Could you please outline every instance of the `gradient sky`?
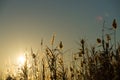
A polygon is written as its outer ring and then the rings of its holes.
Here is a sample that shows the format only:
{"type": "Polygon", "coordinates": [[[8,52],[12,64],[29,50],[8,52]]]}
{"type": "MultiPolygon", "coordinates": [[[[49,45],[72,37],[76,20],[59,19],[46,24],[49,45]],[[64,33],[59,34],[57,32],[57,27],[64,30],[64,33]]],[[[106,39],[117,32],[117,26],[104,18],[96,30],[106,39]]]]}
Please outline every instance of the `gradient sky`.
{"type": "MultiPolygon", "coordinates": [[[[9,59],[14,59],[21,54],[27,49],[30,50],[31,46],[33,49],[37,49],[41,46],[40,45],[41,38],[44,38],[45,44],[49,43],[52,35],[54,33],[56,33],[57,42],[58,41],[62,40],[64,44],[65,49],[74,48],[76,45],[75,41],[79,41],[80,38],[84,38],[91,42],[95,43],[96,38],[101,36],[101,32],[103,20],[107,21],[106,22],[105,26],[108,27],[112,27],[111,25],[114,18],[117,20],[118,25],[120,25],[120,0],[0,0],[0,69],[2,69],[3,65],[9,59]]],[[[120,33],[120,28],[119,27],[117,31],[117,35],[118,37],[120,33]]]]}

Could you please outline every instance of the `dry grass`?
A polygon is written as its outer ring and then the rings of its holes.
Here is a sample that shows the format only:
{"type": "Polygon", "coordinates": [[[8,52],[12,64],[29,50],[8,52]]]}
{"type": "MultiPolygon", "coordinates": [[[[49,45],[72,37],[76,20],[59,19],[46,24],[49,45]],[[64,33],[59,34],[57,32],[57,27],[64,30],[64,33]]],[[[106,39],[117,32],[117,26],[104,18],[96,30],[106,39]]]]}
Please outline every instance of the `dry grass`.
{"type": "MultiPolygon", "coordinates": [[[[97,45],[93,46],[90,48],[88,48],[87,43],[84,39],[81,39],[79,45],[79,50],[73,53],[72,56],[72,61],[69,68],[65,67],[64,63],[63,54],[64,54],[63,50],[64,46],[63,47],[63,43],[61,40],[56,46],[54,45],[55,39],[55,35],[53,35],[51,42],[51,47],[47,46],[43,50],[43,38],[41,41],[41,51],[36,53],[31,49],[31,54],[30,56],[26,55],[26,61],[24,65],[19,70],[20,72],[16,76],[11,73],[6,77],[6,80],[120,80],[120,44],[116,45],[116,34],[113,34],[114,37],[112,42],[111,36],[113,36],[108,33],[106,35],[105,32],[104,24],[103,23],[102,38],[97,38],[97,45]],[[28,61],[31,65],[29,68],[28,65],[28,61]],[[41,54],[45,56],[40,57],[41,54]]],[[[112,24],[113,28],[113,31],[116,33],[117,24],[115,19],[112,24]]],[[[67,58],[69,57],[64,57],[67,58]]]]}

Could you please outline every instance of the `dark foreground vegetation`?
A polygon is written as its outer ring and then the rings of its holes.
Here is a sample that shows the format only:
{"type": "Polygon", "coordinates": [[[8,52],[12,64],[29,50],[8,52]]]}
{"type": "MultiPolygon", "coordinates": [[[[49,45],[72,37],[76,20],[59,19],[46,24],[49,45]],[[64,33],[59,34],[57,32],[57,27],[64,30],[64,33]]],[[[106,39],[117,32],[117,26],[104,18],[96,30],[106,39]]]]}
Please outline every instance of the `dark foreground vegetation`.
{"type": "Polygon", "coordinates": [[[102,36],[101,38],[97,38],[94,46],[91,46],[90,49],[87,45],[87,42],[83,39],[80,40],[78,44],[79,44],[79,48],[77,52],[72,53],[72,59],[70,64],[67,64],[70,66],[65,66],[65,58],[69,58],[64,56],[65,53],[63,49],[64,47],[63,43],[61,40],[55,47],[54,43],[55,39],[55,35],[53,35],[51,42],[51,47],[47,46],[46,45],[44,50],[43,45],[43,40],[41,40],[41,51],[36,53],[31,49],[30,55],[27,55],[26,53],[26,60],[23,66],[17,69],[16,74],[8,72],[5,78],[7,80],[120,80],[120,44],[116,42],[116,34],[117,24],[115,19],[114,18],[111,28],[106,28],[103,22],[102,36]],[[105,32],[107,29],[111,30],[110,33],[110,34],[105,32]],[[113,38],[110,37],[113,36],[113,38]],[[111,33],[112,31],[112,35],[111,33]],[[42,58],[41,56],[42,54],[42,58]]]}

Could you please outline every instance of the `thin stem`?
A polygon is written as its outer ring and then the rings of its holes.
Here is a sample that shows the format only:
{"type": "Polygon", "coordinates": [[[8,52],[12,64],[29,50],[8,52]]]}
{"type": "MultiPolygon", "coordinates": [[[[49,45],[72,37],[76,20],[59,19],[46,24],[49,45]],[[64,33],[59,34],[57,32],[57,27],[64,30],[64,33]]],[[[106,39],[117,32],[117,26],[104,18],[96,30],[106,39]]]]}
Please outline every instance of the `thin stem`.
{"type": "Polygon", "coordinates": [[[114,39],[115,49],[116,51],[116,30],[114,30],[114,39]]]}
{"type": "Polygon", "coordinates": [[[103,50],[105,50],[104,41],[104,31],[105,19],[103,23],[102,34],[102,42],[103,50]]]}

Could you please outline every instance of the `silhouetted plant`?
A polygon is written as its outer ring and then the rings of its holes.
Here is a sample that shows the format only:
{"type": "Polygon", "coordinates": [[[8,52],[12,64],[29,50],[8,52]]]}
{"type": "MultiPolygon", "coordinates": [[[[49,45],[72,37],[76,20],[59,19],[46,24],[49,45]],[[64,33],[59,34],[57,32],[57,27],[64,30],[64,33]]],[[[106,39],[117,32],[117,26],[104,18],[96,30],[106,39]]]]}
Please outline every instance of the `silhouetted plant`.
{"type": "Polygon", "coordinates": [[[25,62],[21,68],[19,68],[20,74],[19,72],[20,76],[20,80],[28,80],[28,64],[27,59],[28,61],[27,57],[27,53],[25,56],[25,62]]]}
{"type": "Polygon", "coordinates": [[[7,80],[13,80],[12,76],[8,75],[6,79],[7,80]]]}
{"type": "Polygon", "coordinates": [[[61,40],[59,44],[59,50],[58,48],[59,53],[58,60],[58,71],[57,72],[58,76],[58,80],[67,80],[68,79],[67,76],[67,67],[66,69],[64,65],[63,52],[62,53],[63,44],[61,40]]]}
{"type": "Polygon", "coordinates": [[[45,80],[46,75],[45,72],[45,62],[43,58],[42,61],[42,80],[45,80]]]}
{"type": "Polygon", "coordinates": [[[50,46],[52,47],[46,46],[44,50],[43,45],[43,38],[41,41],[41,51],[36,53],[35,54],[32,48],[29,56],[26,55],[26,60],[23,66],[21,66],[18,70],[19,72],[15,75],[17,76],[12,75],[12,73],[8,73],[8,76],[4,79],[9,80],[32,80],[120,80],[120,46],[119,42],[117,46],[116,41],[116,34],[117,24],[116,19],[114,19],[112,24],[112,28],[106,28],[105,25],[105,20],[103,23],[102,36],[101,38],[97,38],[97,44],[89,48],[85,39],[81,39],[79,43],[79,47],[78,51],[72,53],[72,61],[69,66],[68,68],[64,65],[65,63],[64,58],[70,58],[63,55],[64,54],[63,49],[63,43],[61,40],[57,46],[55,46],[55,33],[52,37],[51,44],[50,46]],[[106,33],[104,32],[109,29],[114,32],[114,34],[110,32],[106,33]],[[112,39],[111,35],[115,37],[112,39]],[[42,54],[42,58],[41,56],[42,54]]]}
{"type": "MultiPolygon", "coordinates": [[[[58,58],[60,54],[60,49],[59,51],[58,47],[53,48],[55,47],[53,47],[55,36],[54,34],[51,41],[52,48],[49,48],[47,45],[45,53],[46,55],[48,65],[50,72],[50,79],[53,80],[57,80],[58,76],[58,72],[57,74],[58,71],[58,67],[57,69],[58,65],[58,58]]],[[[61,50],[63,46],[61,41],[60,43],[59,46],[59,47],[61,50]]]]}

